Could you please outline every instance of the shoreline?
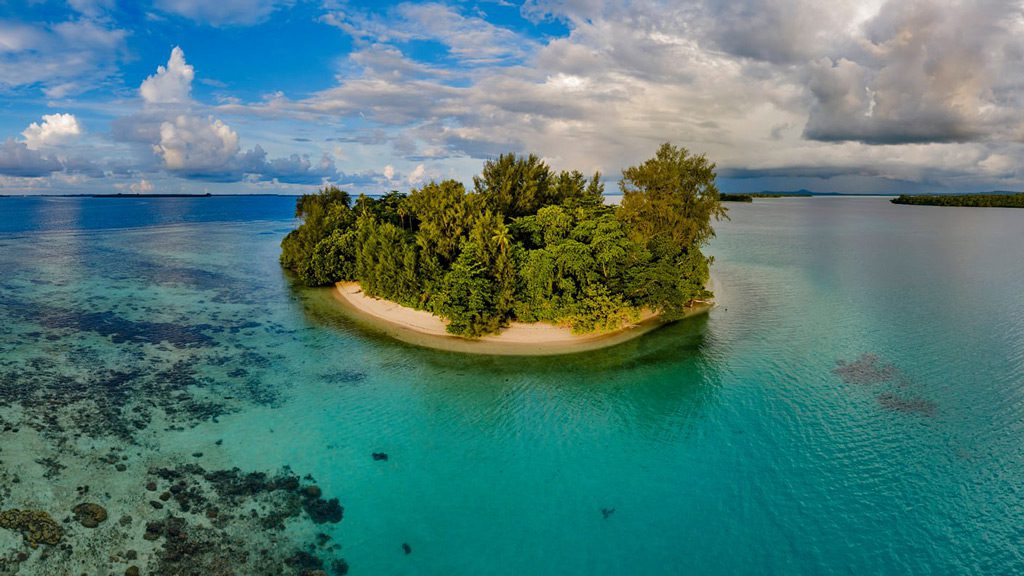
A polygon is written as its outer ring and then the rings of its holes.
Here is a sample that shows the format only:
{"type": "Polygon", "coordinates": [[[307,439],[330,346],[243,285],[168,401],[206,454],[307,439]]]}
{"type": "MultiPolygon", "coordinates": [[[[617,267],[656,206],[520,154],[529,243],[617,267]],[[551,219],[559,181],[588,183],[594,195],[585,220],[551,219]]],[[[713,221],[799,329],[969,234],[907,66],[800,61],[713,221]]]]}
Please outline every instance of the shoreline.
{"type": "MultiPolygon", "coordinates": [[[[589,351],[613,346],[636,338],[667,324],[659,315],[648,312],[637,322],[614,331],[585,334],[573,334],[569,328],[545,323],[526,323],[514,322],[499,333],[485,336],[478,339],[469,339],[447,333],[445,321],[429,312],[411,308],[389,301],[366,296],[357,282],[341,282],[332,289],[334,298],[352,319],[369,328],[408,344],[454,352],[477,354],[515,356],[535,356],[558,355],[589,351]]],[[[684,319],[706,313],[715,306],[713,302],[696,305],[686,313],[684,319]]]]}

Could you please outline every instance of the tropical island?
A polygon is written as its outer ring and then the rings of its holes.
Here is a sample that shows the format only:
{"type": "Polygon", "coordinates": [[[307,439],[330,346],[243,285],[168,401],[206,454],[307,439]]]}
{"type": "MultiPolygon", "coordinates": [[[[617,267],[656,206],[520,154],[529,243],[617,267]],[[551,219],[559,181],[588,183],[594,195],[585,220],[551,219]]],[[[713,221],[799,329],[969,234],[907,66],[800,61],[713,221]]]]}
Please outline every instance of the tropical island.
{"type": "Polygon", "coordinates": [[[725,202],[740,202],[749,203],[753,202],[754,195],[750,194],[732,194],[720,193],[720,201],[725,202]]]}
{"type": "Polygon", "coordinates": [[[720,200],[724,202],[738,202],[749,203],[756,199],[806,198],[817,196],[836,196],[836,193],[817,193],[803,189],[795,191],[772,191],[737,193],[724,193],[720,194],[720,200]]]}
{"type": "Polygon", "coordinates": [[[956,194],[934,195],[900,195],[890,201],[895,204],[964,207],[1001,207],[1024,208],[1024,193],[1002,192],[983,194],[956,194]]]}
{"type": "Polygon", "coordinates": [[[393,191],[378,198],[362,195],[355,199],[333,186],[297,199],[296,215],[303,223],[283,239],[280,262],[308,286],[338,286],[338,295],[364,313],[406,324],[414,330],[485,340],[502,331],[526,340],[555,328],[588,340],[636,327],[641,332],[707,308],[712,293],[708,288],[711,260],[701,250],[714,235],[712,220],[726,216],[715,182],[715,165],[702,155],[664,143],[653,158],[622,171],[620,205],[606,204],[600,172],[587,179],[580,171],[554,171],[536,155],[505,154],[485,163],[470,192],[458,181],[431,182],[406,194],[393,191]]]}

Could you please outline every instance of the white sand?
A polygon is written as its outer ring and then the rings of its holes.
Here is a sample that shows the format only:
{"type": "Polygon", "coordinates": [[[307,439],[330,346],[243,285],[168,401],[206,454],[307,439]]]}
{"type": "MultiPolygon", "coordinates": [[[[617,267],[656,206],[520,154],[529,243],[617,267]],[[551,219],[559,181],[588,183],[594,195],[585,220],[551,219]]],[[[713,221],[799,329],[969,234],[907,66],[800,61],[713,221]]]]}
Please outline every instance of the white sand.
{"type": "MultiPolygon", "coordinates": [[[[573,334],[570,328],[543,323],[514,323],[499,333],[472,340],[448,334],[444,320],[428,312],[414,309],[389,301],[366,296],[357,282],[338,283],[335,293],[338,299],[354,317],[391,336],[409,343],[452,351],[504,355],[547,355],[571,353],[607,347],[635,338],[664,324],[658,315],[648,312],[636,323],[615,331],[589,334],[573,334]]],[[[705,312],[711,308],[710,304],[695,307],[687,316],[705,312]]]]}

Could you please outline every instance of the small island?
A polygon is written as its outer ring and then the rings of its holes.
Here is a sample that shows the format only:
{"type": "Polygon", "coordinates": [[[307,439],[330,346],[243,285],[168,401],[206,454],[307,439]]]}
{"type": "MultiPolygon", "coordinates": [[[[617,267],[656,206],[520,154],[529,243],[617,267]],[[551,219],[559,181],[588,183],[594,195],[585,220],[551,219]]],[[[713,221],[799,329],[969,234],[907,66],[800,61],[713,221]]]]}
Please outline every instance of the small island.
{"type": "Polygon", "coordinates": [[[721,193],[720,196],[720,201],[725,202],[740,202],[749,203],[753,202],[753,194],[731,194],[721,193]]]}
{"type": "Polygon", "coordinates": [[[893,204],[964,207],[997,207],[1024,208],[1024,193],[1001,192],[1003,193],[975,194],[922,195],[901,195],[891,200],[893,204]]]}
{"type": "Polygon", "coordinates": [[[714,235],[712,220],[726,216],[715,182],[715,166],[702,155],[691,155],[687,150],[664,143],[654,157],[621,173],[622,204],[607,205],[599,172],[588,179],[579,171],[555,172],[537,156],[506,154],[485,163],[470,192],[458,181],[432,182],[407,194],[392,191],[377,198],[361,195],[355,199],[333,186],[297,199],[296,215],[303,223],[282,240],[281,263],[308,286],[337,286],[337,296],[347,310],[401,339],[431,346],[438,343],[409,339],[410,333],[449,340],[448,349],[532,354],[575,351],[609,345],[710,308],[710,260],[701,250],[714,235]]]}

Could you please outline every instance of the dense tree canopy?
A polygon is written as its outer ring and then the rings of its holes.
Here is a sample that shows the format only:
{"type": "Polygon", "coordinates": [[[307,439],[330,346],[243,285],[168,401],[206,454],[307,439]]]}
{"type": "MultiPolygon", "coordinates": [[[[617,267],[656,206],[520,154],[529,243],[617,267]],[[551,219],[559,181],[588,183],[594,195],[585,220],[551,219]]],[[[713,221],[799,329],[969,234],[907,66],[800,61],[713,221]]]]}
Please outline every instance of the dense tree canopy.
{"type": "Polygon", "coordinates": [[[901,195],[890,201],[895,204],[971,207],[1007,207],[1024,208],[1024,193],[996,193],[992,194],[960,194],[938,195],[901,195]]]}
{"type": "Polygon", "coordinates": [[[672,319],[681,316],[690,302],[710,295],[706,289],[710,262],[700,250],[714,235],[711,219],[725,216],[715,184],[714,163],[665,143],[652,159],[623,171],[621,207],[605,204],[600,173],[588,179],[578,171],[556,173],[536,156],[503,155],[485,164],[470,193],[457,181],[432,182],[406,195],[393,191],[376,199],[363,195],[353,203],[348,194],[333,187],[298,199],[296,214],[304,223],[283,239],[281,262],[310,286],[329,285],[339,281],[359,281],[365,293],[429,311],[449,320],[448,331],[471,338],[495,332],[512,321],[565,323],[578,332],[612,330],[636,318],[646,308],[672,319]]]}

